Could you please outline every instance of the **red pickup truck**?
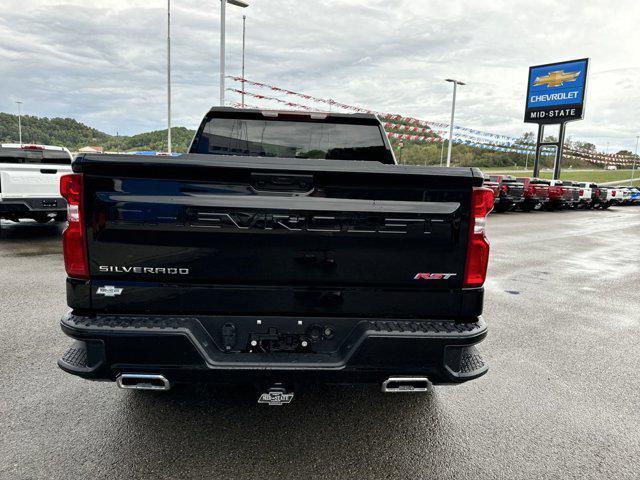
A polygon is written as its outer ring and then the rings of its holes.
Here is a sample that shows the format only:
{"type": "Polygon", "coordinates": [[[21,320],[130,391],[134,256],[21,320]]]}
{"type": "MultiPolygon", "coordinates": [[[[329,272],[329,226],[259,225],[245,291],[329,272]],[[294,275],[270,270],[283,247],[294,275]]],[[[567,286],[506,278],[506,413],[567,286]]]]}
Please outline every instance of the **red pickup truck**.
{"type": "Polygon", "coordinates": [[[566,206],[567,202],[567,195],[570,195],[570,199],[574,195],[568,190],[563,189],[563,182],[559,180],[550,180],[549,183],[549,201],[547,204],[547,209],[550,210],[561,209],[566,206]]]}
{"type": "Polygon", "coordinates": [[[524,185],[524,201],[519,206],[522,211],[527,212],[545,205],[549,200],[549,182],[537,178],[519,177],[515,179],[524,185]]]}
{"type": "Polygon", "coordinates": [[[494,181],[489,177],[484,177],[483,186],[483,187],[488,188],[493,191],[494,199],[494,205],[499,201],[500,191],[500,185],[498,182],[494,181]]]}

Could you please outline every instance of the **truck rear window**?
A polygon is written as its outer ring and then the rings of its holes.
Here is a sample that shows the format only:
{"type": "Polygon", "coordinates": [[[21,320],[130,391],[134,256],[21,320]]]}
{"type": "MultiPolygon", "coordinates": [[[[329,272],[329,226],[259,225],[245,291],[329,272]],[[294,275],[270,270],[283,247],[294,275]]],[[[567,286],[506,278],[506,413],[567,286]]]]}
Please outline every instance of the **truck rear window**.
{"type": "Polygon", "coordinates": [[[70,156],[67,152],[54,150],[24,150],[16,148],[0,148],[0,164],[41,164],[64,165],[70,165],[72,160],[70,156]]]}
{"type": "Polygon", "coordinates": [[[376,161],[384,163],[395,163],[383,140],[380,127],[376,125],[321,122],[308,122],[264,119],[247,119],[213,118],[206,123],[197,144],[191,153],[230,155],[241,155],[273,157],[348,160],[376,161]]]}

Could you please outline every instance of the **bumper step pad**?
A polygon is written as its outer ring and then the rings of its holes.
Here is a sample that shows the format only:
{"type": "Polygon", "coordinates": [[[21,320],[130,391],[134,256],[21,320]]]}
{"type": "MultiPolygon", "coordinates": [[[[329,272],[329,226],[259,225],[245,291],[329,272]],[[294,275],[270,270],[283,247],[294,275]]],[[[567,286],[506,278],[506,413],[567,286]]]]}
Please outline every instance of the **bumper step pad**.
{"type": "Polygon", "coordinates": [[[488,366],[482,357],[476,346],[466,346],[464,347],[447,347],[445,358],[445,365],[450,374],[459,379],[473,377],[477,377],[483,374],[488,370],[488,366]]]}
{"type": "Polygon", "coordinates": [[[83,342],[75,341],[73,345],[68,349],[62,357],[61,361],[75,368],[80,369],[87,369],[87,353],[86,344],[83,342]]]}
{"type": "Polygon", "coordinates": [[[58,361],[58,365],[64,370],[73,373],[81,375],[90,373],[98,369],[102,364],[104,360],[104,346],[102,342],[90,340],[86,341],[80,340],[75,340],[71,346],[58,361]]]}

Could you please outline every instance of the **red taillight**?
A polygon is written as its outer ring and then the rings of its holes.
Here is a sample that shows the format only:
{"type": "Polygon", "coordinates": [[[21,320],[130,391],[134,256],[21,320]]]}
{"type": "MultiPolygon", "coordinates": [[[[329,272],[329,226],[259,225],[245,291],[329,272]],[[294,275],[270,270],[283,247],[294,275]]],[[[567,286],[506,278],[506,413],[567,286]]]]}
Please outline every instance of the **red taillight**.
{"type": "Polygon", "coordinates": [[[612,196],[615,197],[617,192],[614,190],[612,192],[612,196]]]}
{"type": "Polygon", "coordinates": [[[508,192],[509,188],[507,185],[501,185],[501,187],[500,187],[503,193],[504,192],[508,192]]]}
{"type": "Polygon", "coordinates": [[[490,246],[485,234],[486,219],[493,207],[494,202],[492,190],[480,187],[474,187],[472,194],[472,203],[468,247],[463,287],[468,288],[472,288],[481,287],[484,283],[486,276],[490,246]]]}
{"type": "Polygon", "coordinates": [[[600,196],[601,195],[601,191],[598,187],[598,189],[596,189],[596,196],[600,196]]]}
{"type": "Polygon", "coordinates": [[[45,150],[45,148],[44,146],[36,145],[22,145],[19,147],[23,150],[45,150]]]}
{"type": "Polygon", "coordinates": [[[582,196],[584,195],[584,189],[580,189],[579,191],[579,195],[582,196]]]}
{"type": "Polygon", "coordinates": [[[63,250],[65,266],[66,271],[69,276],[77,278],[88,278],[89,274],[85,236],[85,228],[83,216],[83,179],[82,174],[69,174],[61,177],[60,182],[60,192],[67,202],[67,214],[68,224],[63,233],[63,250]]]}

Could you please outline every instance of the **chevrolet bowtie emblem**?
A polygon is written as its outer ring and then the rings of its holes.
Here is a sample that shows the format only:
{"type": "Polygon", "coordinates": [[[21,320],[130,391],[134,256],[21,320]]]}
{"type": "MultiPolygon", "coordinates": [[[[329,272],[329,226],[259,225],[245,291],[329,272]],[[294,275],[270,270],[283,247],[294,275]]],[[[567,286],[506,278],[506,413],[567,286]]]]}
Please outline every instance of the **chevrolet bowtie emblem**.
{"type": "Polygon", "coordinates": [[[571,82],[575,81],[580,74],[580,71],[570,72],[566,73],[562,70],[549,72],[546,76],[536,77],[534,82],[534,86],[548,85],[546,87],[557,87],[562,86],[566,82],[571,82]]]}

